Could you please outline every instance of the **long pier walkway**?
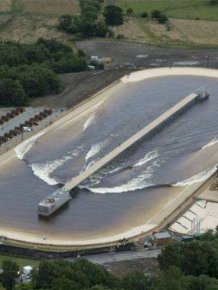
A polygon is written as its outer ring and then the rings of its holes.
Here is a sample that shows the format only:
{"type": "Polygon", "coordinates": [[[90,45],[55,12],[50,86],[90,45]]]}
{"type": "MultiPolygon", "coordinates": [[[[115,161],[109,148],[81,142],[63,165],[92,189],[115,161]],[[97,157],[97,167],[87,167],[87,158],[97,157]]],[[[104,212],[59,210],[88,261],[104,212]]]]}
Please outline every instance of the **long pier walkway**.
{"type": "Polygon", "coordinates": [[[156,130],[160,127],[166,122],[182,111],[192,103],[198,97],[198,93],[192,93],[183,99],[164,113],[134,135],[125,141],[106,155],[102,158],[96,162],[81,174],[65,184],[64,188],[70,190],[78,185],[87,178],[112,160],[142,138],[156,130]]]}
{"type": "Polygon", "coordinates": [[[206,98],[208,96],[205,90],[200,90],[202,91],[192,93],[184,98],[179,102],[157,118],[149,124],[108,153],[105,156],[98,160],[92,165],[71,180],[66,183],[62,188],[51,194],[39,203],[38,208],[38,213],[44,216],[48,216],[51,214],[64,204],[70,200],[70,191],[77,186],[83,181],[97,171],[116,157],[134,144],[142,138],[159,129],[170,120],[187,109],[189,107],[196,101],[206,98]]]}

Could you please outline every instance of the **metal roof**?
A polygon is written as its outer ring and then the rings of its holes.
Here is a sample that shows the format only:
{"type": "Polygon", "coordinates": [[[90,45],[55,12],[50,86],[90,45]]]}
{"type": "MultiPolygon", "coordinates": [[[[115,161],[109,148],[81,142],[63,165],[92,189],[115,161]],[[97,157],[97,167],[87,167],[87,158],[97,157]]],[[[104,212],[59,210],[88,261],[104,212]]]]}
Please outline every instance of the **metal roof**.
{"type": "Polygon", "coordinates": [[[171,238],[171,234],[170,236],[169,232],[165,231],[163,232],[155,233],[154,236],[156,239],[162,239],[171,238]]]}

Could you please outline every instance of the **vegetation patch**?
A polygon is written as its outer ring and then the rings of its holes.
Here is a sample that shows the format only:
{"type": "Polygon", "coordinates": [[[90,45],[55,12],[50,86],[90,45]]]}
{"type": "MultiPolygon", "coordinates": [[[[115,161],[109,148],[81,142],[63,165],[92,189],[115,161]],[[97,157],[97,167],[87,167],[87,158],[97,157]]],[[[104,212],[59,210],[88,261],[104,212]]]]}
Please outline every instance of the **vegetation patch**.
{"type": "Polygon", "coordinates": [[[5,106],[10,105],[16,106],[25,104],[28,98],[34,98],[53,93],[59,93],[61,90],[61,83],[58,74],[63,73],[75,72],[82,71],[87,69],[87,63],[83,53],[76,53],[69,47],[54,40],[39,39],[35,44],[22,44],[11,42],[0,43],[0,104],[5,106]]]}
{"type": "Polygon", "coordinates": [[[1,0],[0,3],[0,13],[2,13],[7,12],[11,10],[12,0],[1,0]]]}
{"type": "Polygon", "coordinates": [[[23,12],[27,12],[33,14],[48,15],[53,16],[51,15],[56,15],[58,16],[67,13],[69,13],[70,10],[72,14],[77,14],[79,11],[79,6],[77,1],[75,0],[15,0],[21,8],[23,12]]]}
{"type": "Polygon", "coordinates": [[[115,3],[126,11],[130,8],[132,8],[135,14],[139,15],[144,12],[150,13],[154,10],[159,10],[165,14],[169,17],[174,18],[190,19],[194,19],[198,18],[208,20],[218,20],[218,5],[211,5],[209,0],[157,0],[153,1],[147,0],[108,0],[109,3],[115,3]]]}

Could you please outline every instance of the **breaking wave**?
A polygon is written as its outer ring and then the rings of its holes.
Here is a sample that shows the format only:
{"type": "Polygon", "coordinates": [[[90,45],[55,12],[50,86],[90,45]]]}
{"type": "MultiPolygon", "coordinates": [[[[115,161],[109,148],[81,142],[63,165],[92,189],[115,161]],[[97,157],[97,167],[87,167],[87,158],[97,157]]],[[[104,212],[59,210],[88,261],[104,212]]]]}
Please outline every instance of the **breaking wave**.
{"type": "Polygon", "coordinates": [[[90,116],[84,124],[83,127],[83,131],[85,131],[93,122],[95,118],[95,114],[94,114],[90,116]]]}
{"type": "Polygon", "coordinates": [[[218,143],[218,139],[216,138],[213,139],[208,143],[201,148],[202,149],[204,149],[214,145],[217,143],[218,143]]]}
{"type": "Polygon", "coordinates": [[[38,138],[42,136],[44,133],[45,132],[40,132],[42,133],[37,134],[30,138],[26,140],[17,146],[16,146],[15,150],[17,158],[22,160],[26,154],[32,147],[36,142],[38,138]]]}
{"type": "Polygon", "coordinates": [[[146,168],[141,174],[124,184],[112,187],[99,187],[99,188],[84,186],[83,187],[94,193],[102,194],[111,193],[121,193],[133,191],[142,189],[153,186],[154,185],[151,180],[155,169],[155,167],[159,166],[159,165],[155,160],[151,165],[146,168]]]}
{"type": "Polygon", "coordinates": [[[157,151],[152,151],[148,153],[144,156],[145,157],[141,159],[132,167],[139,167],[154,159],[158,157],[158,155],[157,151]]]}
{"type": "Polygon", "coordinates": [[[214,174],[217,170],[217,166],[214,166],[213,168],[206,170],[203,171],[193,176],[192,177],[180,182],[178,182],[172,185],[175,186],[182,186],[191,185],[198,182],[202,182],[205,181],[214,174]]]}
{"type": "Polygon", "coordinates": [[[95,156],[98,152],[99,153],[102,148],[102,147],[106,145],[108,141],[106,140],[107,141],[103,141],[96,144],[92,145],[90,150],[88,152],[85,158],[87,162],[90,158],[91,158],[95,156]]]}
{"type": "Polygon", "coordinates": [[[34,163],[29,165],[31,168],[35,176],[37,176],[37,177],[45,182],[50,185],[57,185],[59,182],[54,178],[50,177],[51,174],[59,167],[63,165],[66,161],[71,160],[71,159],[79,154],[79,150],[77,149],[76,149],[71,152],[70,152],[65,156],[63,158],[52,161],[50,161],[43,163],[34,163]]]}

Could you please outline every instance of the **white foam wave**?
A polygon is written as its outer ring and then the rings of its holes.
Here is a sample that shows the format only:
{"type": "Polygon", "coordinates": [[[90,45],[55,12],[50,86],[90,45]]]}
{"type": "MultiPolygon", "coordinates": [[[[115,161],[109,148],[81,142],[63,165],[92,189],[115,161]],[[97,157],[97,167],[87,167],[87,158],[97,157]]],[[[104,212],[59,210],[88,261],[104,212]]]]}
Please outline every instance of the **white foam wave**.
{"type": "Polygon", "coordinates": [[[71,159],[79,154],[79,150],[77,149],[76,149],[71,152],[67,153],[69,154],[63,157],[63,158],[52,161],[50,161],[43,163],[36,163],[30,164],[30,166],[35,176],[36,176],[45,182],[50,185],[55,185],[59,183],[55,178],[50,177],[50,176],[57,168],[61,166],[67,161],[71,159]]]}
{"type": "Polygon", "coordinates": [[[217,170],[217,166],[214,166],[214,167],[207,170],[205,170],[193,176],[192,177],[180,182],[178,182],[175,184],[172,185],[174,186],[181,186],[192,185],[192,184],[205,181],[214,174],[217,170]]]}
{"type": "Polygon", "coordinates": [[[106,187],[98,188],[88,187],[87,189],[94,193],[104,194],[109,193],[121,193],[138,190],[143,189],[147,187],[152,186],[153,184],[151,181],[151,180],[155,167],[159,165],[157,164],[159,163],[155,162],[153,164],[147,167],[145,171],[143,171],[140,175],[136,177],[124,184],[112,187],[106,187]]]}
{"type": "Polygon", "coordinates": [[[40,132],[42,133],[37,134],[30,138],[26,140],[17,146],[16,146],[15,150],[16,154],[17,157],[22,160],[26,154],[32,147],[36,142],[38,138],[44,134],[44,132],[40,132]]]}
{"type": "Polygon", "coordinates": [[[90,116],[84,124],[83,127],[83,131],[85,131],[93,122],[95,118],[95,114],[94,114],[90,116]]]}
{"type": "Polygon", "coordinates": [[[187,66],[185,65],[190,66],[197,65],[201,62],[197,61],[180,61],[176,62],[173,62],[174,65],[183,66],[187,66]]]}
{"type": "Polygon", "coordinates": [[[122,169],[121,165],[120,167],[117,167],[105,173],[106,174],[111,174],[116,172],[122,169]]]}
{"type": "Polygon", "coordinates": [[[96,154],[100,152],[100,151],[103,147],[104,146],[106,145],[108,141],[106,140],[107,141],[103,141],[96,144],[92,145],[90,150],[88,152],[85,158],[87,162],[90,158],[91,158],[95,156],[96,154]]]}
{"type": "Polygon", "coordinates": [[[218,139],[216,138],[213,139],[208,143],[201,148],[202,149],[204,149],[214,145],[217,143],[218,143],[218,139]]]}
{"type": "Polygon", "coordinates": [[[158,157],[158,152],[156,151],[152,151],[148,153],[144,156],[145,157],[141,159],[132,167],[139,167],[154,159],[158,157]]]}
{"type": "Polygon", "coordinates": [[[50,175],[54,170],[63,164],[63,160],[56,160],[54,161],[53,161],[45,163],[35,163],[30,165],[31,168],[35,176],[36,176],[45,182],[50,185],[54,185],[58,184],[58,182],[55,178],[51,178],[50,175]]]}

